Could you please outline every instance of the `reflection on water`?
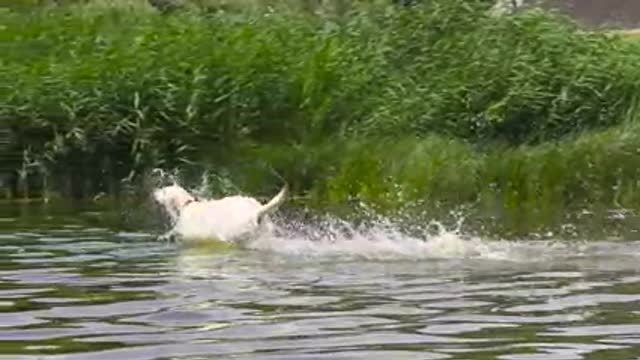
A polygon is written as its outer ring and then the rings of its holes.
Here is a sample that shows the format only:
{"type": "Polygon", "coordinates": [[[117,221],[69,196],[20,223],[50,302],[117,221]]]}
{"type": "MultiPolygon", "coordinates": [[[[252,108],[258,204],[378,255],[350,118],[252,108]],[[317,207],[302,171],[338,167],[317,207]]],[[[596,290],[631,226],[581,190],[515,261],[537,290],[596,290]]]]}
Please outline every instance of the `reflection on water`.
{"type": "Polygon", "coordinates": [[[100,213],[61,212],[55,216],[36,212],[16,214],[13,209],[0,209],[0,359],[13,359],[305,359],[637,359],[640,352],[640,242],[522,242],[514,243],[462,238],[450,232],[423,238],[406,236],[388,226],[353,232],[345,238],[329,231],[310,238],[294,231],[279,239],[260,239],[247,249],[216,247],[183,248],[177,245],[157,242],[150,234],[130,232],[100,226],[100,213]]]}

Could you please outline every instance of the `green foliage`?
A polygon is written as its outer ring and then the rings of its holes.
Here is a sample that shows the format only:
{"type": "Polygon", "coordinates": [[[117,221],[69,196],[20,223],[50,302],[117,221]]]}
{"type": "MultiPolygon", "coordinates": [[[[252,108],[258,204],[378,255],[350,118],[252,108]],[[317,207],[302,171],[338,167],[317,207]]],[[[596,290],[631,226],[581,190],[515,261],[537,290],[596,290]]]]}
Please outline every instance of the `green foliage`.
{"type": "Polygon", "coordinates": [[[563,18],[535,10],[523,12],[513,16],[496,18],[479,14],[477,10],[453,1],[446,6],[434,1],[435,9],[411,17],[401,13],[399,22],[405,24],[390,43],[402,45],[394,47],[396,75],[378,99],[379,104],[367,120],[367,132],[419,134],[432,132],[445,133],[475,141],[501,140],[514,144],[535,143],[558,139],[590,128],[610,126],[619,123],[638,95],[640,73],[634,63],[640,55],[638,43],[623,41],[615,35],[603,33],[582,33],[563,18]],[[454,15],[441,17],[440,12],[454,15]]]}
{"type": "Polygon", "coordinates": [[[16,148],[29,150],[51,174],[70,172],[70,168],[95,171],[85,177],[131,178],[153,167],[175,168],[197,161],[225,171],[244,190],[271,191],[278,180],[265,170],[268,163],[292,183],[297,194],[307,193],[316,203],[340,203],[356,196],[385,209],[396,209],[402,204],[425,201],[432,209],[447,209],[460,204],[470,204],[508,214],[504,224],[527,223],[526,229],[556,221],[570,205],[592,201],[610,205],[614,198],[628,205],[635,201],[635,160],[631,143],[620,126],[635,134],[635,128],[622,124],[636,114],[640,87],[640,43],[618,34],[581,32],[565,18],[534,10],[501,17],[491,16],[487,1],[436,0],[409,7],[357,2],[333,12],[309,11],[291,6],[249,6],[231,11],[223,6],[214,11],[183,10],[163,14],[148,7],[66,6],[0,13],[3,44],[0,125],[11,127],[17,136],[16,148]],[[613,196],[610,187],[621,182],[618,194],[613,196]],[[594,135],[593,129],[613,129],[594,135]]]}
{"type": "MultiPolygon", "coordinates": [[[[393,215],[407,211],[420,219],[447,219],[453,209],[462,209],[472,229],[506,237],[565,230],[572,236],[578,227],[580,236],[613,236],[614,232],[603,224],[612,211],[640,212],[640,157],[637,150],[640,139],[640,123],[635,119],[610,129],[585,133],[572,140],[535,145],[508,147],[495,144],[483,147],[456,140],[447,140],[438,135],[425,138],[398,137],[392,140],[348,140],[317,145],[302,151],[295,151],[283,146],[257,148],[250,154],[243,154],[235,160],[258,167],[254,159],[267,159],[276,168],[285,169],[287,179],[292,179],[294,188],[313,188],[305,205],[323,208],[345,206],[353,200],[361,201],[383,214],[393,215]],[[305,159],[313,159],[313,182],[300,185],[309,169],[305,159]]],[[[250,183],[257,174],[243,171],[232,171],[234,182],[245,188],[260,189],[250,183]]],[[[637,227],[637,216],[627,218],[627,231],[637,227]]],[[[264,171],[259,180],[265,180],[264,171]]]]}

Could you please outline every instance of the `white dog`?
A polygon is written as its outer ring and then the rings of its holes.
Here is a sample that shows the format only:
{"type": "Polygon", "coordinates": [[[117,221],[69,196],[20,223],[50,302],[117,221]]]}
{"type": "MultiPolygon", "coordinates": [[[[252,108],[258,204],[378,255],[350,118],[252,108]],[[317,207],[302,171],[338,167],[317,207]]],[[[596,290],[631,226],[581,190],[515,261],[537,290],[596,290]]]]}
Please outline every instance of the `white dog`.
{"type": "Polygon", "coordinates": [[[254,238],[259,235],[273,231],[273,225],[268,217],[273,212],[284,202],[287,194],[286,184],[279,193],[266,204],[262,204],[254,198],[242,196],[233,196],[217,199],[199,201],[183,188],[177,185],[172,185],[154,191],[153,196],[157,203],[161,205],[171,218],[172,229],[160,238],[170,238],[176,236],[188,241],[218,240],[229,242],[241,242],[254,238]]]}

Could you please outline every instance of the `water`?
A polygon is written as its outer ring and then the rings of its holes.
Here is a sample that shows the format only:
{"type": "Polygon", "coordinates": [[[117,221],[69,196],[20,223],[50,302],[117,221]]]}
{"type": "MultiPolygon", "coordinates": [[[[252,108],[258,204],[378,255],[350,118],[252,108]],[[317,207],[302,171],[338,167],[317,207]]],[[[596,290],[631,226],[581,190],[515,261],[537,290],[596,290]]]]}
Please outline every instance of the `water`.
{"type": "Polygon", "coordinates": [[[345,235],[322,228],[302,228],[279,239],[262,239],[247,249],[212,247],[186,248],[176,244],[155,241],[153,234],[114,226],[113,213],[99,209],[48,209],[2,205],[0,209],[0,359],[54,359],[85,360],[130,359],[397,359],[640,359],[640,242],[581,242],[526,241],[514,243],[468,238],[446,232],[431,236],[407,236],[387,224],[345,235]]]}

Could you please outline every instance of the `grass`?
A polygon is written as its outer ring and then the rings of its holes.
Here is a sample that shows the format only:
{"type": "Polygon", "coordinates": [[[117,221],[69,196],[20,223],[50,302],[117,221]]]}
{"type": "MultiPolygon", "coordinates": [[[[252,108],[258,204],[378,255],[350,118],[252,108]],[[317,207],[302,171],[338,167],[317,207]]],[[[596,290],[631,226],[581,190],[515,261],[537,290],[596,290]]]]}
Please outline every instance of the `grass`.
{"type": "MultiPolygon", "coordinates": [[[[349,140],[343,143],[328,143],[298,152],[279,145],[255,148],[234,158],[242,165],[226,164],[224,179],[243,189],[260,189],[262,193],[268,193],[264,187],[265,173],[262,163],[267,162],[277,168],[284,169],[283,177],[293,180],[297,190],[312,189],[304,200],[305,205],[338,213],[352,210],[353,200],[367,204],[377,213],[392,216],[408,216],[419,221],[435,218],[454,222],[464,215],[469,231],[512,237],[517,237],[551,232],[565,236],[629,236],[628,232],[638,225],[634,215],[625,220],[627,228],[613,231],[611,227],[620,225],[607,218],[615,211],[637,213],[640,209],[640,158],[637,145],[639,140],[638,123],[633,121],[606,130],[589,132],[566,141],[514,147],[496,145],[480,146],[438,136],[423,138],[400,138],[385,140],[349,140]]],[[[208,168],[215,174],[220,174],[219,168],[208,168]]],[[[212,180],[213,188],[220,189],[220,184],[212,180]]]]}
{"type": "Polygon", "coordinates": [[[294,6],[247,6],[221,11],[186,10],[162,14],[146,6],[119,7],[70,5],[29,11],[11,10],[0,13],[5,32],[1,78],[3,87],[0,123],[15,132],[14,149],[28,149],[23,173],[38,172],[48,179],[47,188],[70,195],[87,196],[103,191],[117,194],[122,179],[137,181],[151,168],[184,168],[195,180],[204,168],[216,175],[212,192],[238,188],[246,192],[270,194],[281,185],[270,166],[287,179],[306,205],[326,208],[359,199],[388,214],[412,207],[435,217],[461,207],[483,227],[510,237],[564,225],[570,216],[588,208],[602,212],[612,208],[636,209],[637,121],[640,87],[640,44],[625,34],[582,31],[566,18],[533,9],[502,17],[490,16],[488,1],[436,1],[408,8],[369,3],[349,4],[340,11],[307,11],[294,6]]]}

